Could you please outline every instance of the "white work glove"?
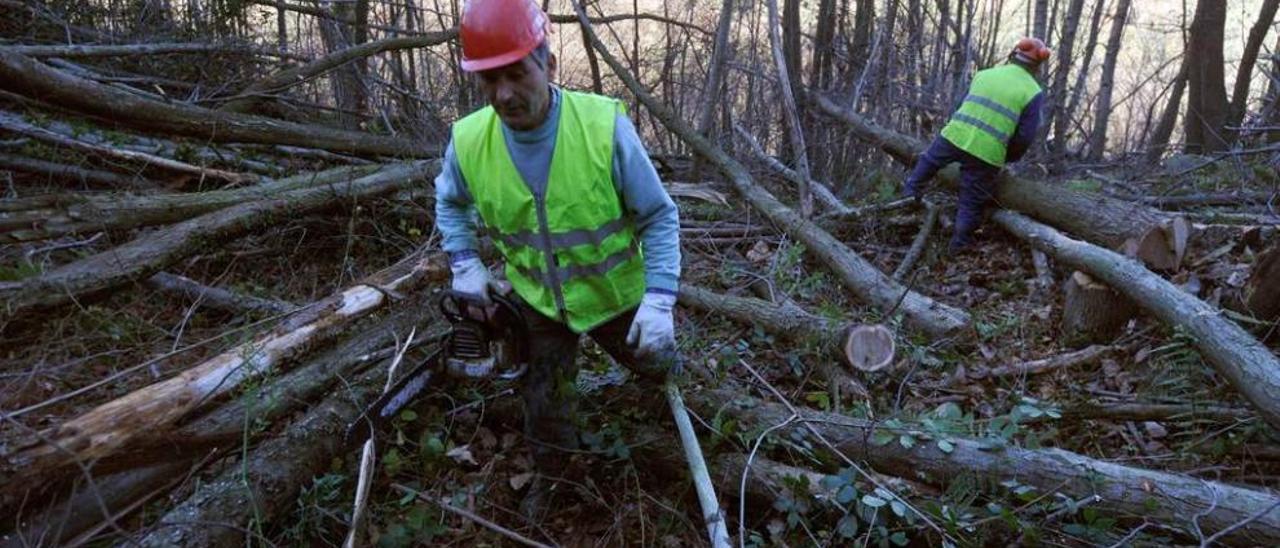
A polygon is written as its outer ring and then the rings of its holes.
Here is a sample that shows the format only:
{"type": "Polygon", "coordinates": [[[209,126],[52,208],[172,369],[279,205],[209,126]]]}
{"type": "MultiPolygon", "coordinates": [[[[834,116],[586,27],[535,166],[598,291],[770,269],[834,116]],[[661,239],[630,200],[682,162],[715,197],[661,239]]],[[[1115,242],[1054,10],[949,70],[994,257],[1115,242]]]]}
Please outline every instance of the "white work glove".
{"type": "Polygon", "coordinates": [[[470,257],[451,264],[452,278],[451,286],[454,291],[478,296],[483,300],[486,306],[490,304],[489,292],[494,285],[491,280],[489,272],[480,259],[476,257],[470,257]]]}
{"type": "Polygon", "coordinates": [[[636,348],[637,357],[656,356],[660,357],[666,354],[674,354],[676,344],[674,334],[673,309],[677,299],[675,295],[653,292],[646,292],[636,312],[626,339],[627,344],[636,348]]]}

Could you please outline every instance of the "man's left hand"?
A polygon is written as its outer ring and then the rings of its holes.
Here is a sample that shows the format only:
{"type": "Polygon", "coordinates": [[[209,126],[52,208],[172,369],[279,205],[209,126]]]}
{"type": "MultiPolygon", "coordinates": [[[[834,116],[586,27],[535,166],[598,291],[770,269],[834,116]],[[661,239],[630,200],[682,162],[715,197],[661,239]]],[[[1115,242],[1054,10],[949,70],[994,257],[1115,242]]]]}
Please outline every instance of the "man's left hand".
{"type": "Polygon", "coordinates": [[[676,295],[656,292],[646,292],[636,312],[625,342],[636,348],[637,357],[662,356],[674,352],[675,348],[673,309],[676,302],[676,295]]]}

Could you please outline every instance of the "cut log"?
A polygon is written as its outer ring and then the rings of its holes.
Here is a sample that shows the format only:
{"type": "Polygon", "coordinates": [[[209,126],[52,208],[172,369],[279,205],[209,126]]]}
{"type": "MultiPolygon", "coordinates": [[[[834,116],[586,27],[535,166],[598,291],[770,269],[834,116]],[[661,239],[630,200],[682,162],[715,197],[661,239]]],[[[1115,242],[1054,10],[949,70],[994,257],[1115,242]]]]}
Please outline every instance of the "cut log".
{"type": "MultiPolygon", "coordinates": [[[[1151,207],[1096,194],[1073,191],[1061,185],[1048,184],[1012,176],[1005,172],[999,177],[995,201],[1003,207],[1019,211],[1094,243],[1110,248],[1117,248],[1129,239],[1140,237],[1154,227],[1160,226],[1173,216],[1151,207]]],[[[806,97],[822,112],[842,122],[858,136],[874,143],[909,169],[913,166],[916,156],[924,152],[925,144],[916,139],[876,125],[857,114],[814,92],[809,92],[806,97]]],[[[939,179],[954,187],[959,186],[958,172],[952,168],[939,173],[939,179]]]]}
{"type": "Polygon", "coordinates": [[[57,106],[104,118],[125,126],[194,137],[211,142],[237,142],[293,145],[365,156],[416,157],[439,157],[440,147],[420,141],[285,122],[271,119],[223,112],[177,103],[163,103],[142,98],[128,92],[73,76],[21,55],[10,53],[0,53],[0,88],[57,106]]]}
{"type": "Polygon", "coordinates": [[[170,426],[201,404],[233,391],[244,381],[280,368],[310,347],[339,335],[355,321],[383,307],[396,292],[406,290],[427,279],[440,279],[448,262],[439,254],[429,256],[418,253],[354,286],[296,314],[273,331],[203,362],[173,377],[139,389],[102,405],[28,439],[16,440],[0,449],[0,508],[9,507],[18,500],[15,478],[50,473],[76,461],[87,462],[113,454],[132,440],[149,432],[170,426]]]}
{"type": "Polygon", "coordinates": [[[283,301],[256,297],[202,284],[184,276],[163,272],[159,272],[147,279],[148,285],[163,292],[172,293],[199,305],[231,313],[283,314],[297,309],[297,305],[283,301]]]}
{"type": "Polygon", "coordinates": [[[429,47],[443,43],[456,37],[457,33],[456,28],[451,28],[444,31],[428,33],[416,36],[390,38],[363,43],[327,54],[309,63],[273,74],[252,84],[218,109],[230,112],[248,112],[253,106],[266,97],[313,78],[353,61],[388,51],[429,47]]]}
{"type": "Polygon", "coordinates": [[[230,172],[223,170],[201,167],[170,159],[141,152],[116,147],[100,146],[73,139],[27,123],[15,114],[0,111],[0,129],[31,138],[60,147],[64,147],[83,153],[121,161],[136,165],[140,168],[153,166],[167,171],[183,174],[201,179],[208,178],[235,184],[253,183],[258,180],[258,176],[230,172]]]}
{"type": "Polygon", "coordinates": [[[883,326],[843,324],[810,314],[795,306],[780,306],[760,299],[719,294],[692,284],[681,284],[678,297],[680,304],[725,317],[744,324],[759,326],[768,332],[791,342],[815,344],[829,355],[863,371],[872,371],[892,361],[894,353],[893,334],[883,326]]]}
{"type": "Polygon", "coordinates": [[[37,322],[44,316],[38,312],[84,301],[133,281],[143,279],[205,249],[211,244],[237,238],[284,218],[322,209],[355,198],[365,198],[394,192],[415,184],[438,170],[438,162],[417,162],[397,166],[357,180],[347,185],[289,191],[272,198],[242,204],[193,218],[160,231],[151,232],[123,245],[64,265],[40,275],[17,282],[0,282],[0,299],[4,309],[0,311],[0,332],[18,321],[37,322]]]}
{"type": "Polygon", "coordinates": [[[315,173],[306,173],[267,183],[249,187],[193,193],[152,195],[71,194],[36,196],[11,201],[0,210],[0,244],[26,242],[101,231],[116,231],[185,221],[194,217],[241,204],[275,198],[286,192],[302,189],[345,185],[375,173],[380,169],[398,169],[394,166],[377,166],[341,167],[315,173]]]}
{"type": "Polygon", "coordinates": [[[1275,238],[1274,243],[1265,251],[1257,255],[1246,285],[1244,302],[1245,306],[1245,312],[1260,320],[1269,322],[1280,318],[1280,238],[1275,238]]]}
{"type": "Polygon", "coordinates": [[[895,354],[895,343],[891,332],[882,325],[859,325],[848,329],[844,337],[843,354],[847,363],[864,372],[872,372],[879,371],[893,362],[895,354]]]}
{"type": "Polygon", "coordinates": [[[1185,330],[1201,353],[1260,413],[1264,420],[1273,427],[1280,428],[1280,360],[1266,347],[1235,323],[1220,316],[1217,310],[1156,275],[1141,265],[1118,254],[1065,236],[1049,227],[1013,212],[1002,210],[992,216],[1000,226],[1054,257],[1062,263],[1089,273],[1125,296],[1162,321],[1185,330]]]}
{"type": "Polygon", "coordinates": [[[1196,516],[1205,535],[1216,533],[1256,516],[1255,520],[1226,534],[1221,541],[1239,545],[1280,545],[1280,495],[1176,474],[1121,465],[1058,449],[1025,449],[1012,446],[994,447],[979,441],[953,437],[947,438],[950,450],[944,451],[930,434],[922,431],[884,427],[884,423],[857,419],[833,413],[802,410],[797,421],[788,407],[726,390],[708,390],[689,396],[690,407],[709,416],[718,413],[735,418],[739,423],[770,427],[792,421],[774,432],[780,438],[813,436],[805,427],[813,428],[851,459],[864,460],[880,472],[935,485],[947,485],[959,478],[979,477],[994,480],[1014,480],[1042,491],[1047,498],[1056,492],[1077,500],[1098,495],[1097,507],[1149,518],[1192,534],[1189,516],[1196,516]],[[884,445],[875,445],[878,434],[892,434],[892,441],[884,445]],[[896,441],[904,434],[918,440],[909,447],[896,441]]]}
{"type": "Polygon", "coordinates": [[[773,223],[801,242],[835,272],[842,283],[860,298],[885,312],[901,310],[908,324],[935,338],[951,338],[970,326],[970,317],[966,312],[953,308],[907,288],[895,282],[837,239],[778,200],[764,188],[755,183],[746,169],[652,97],[627,69],[613,56],[599,39],[581,7],[575,4],[584,34],[592,46],[638,99],[663,125],[725,174],[739,194],[758,210],[771,219],[773,223]]]}
{"type": "Polygon", "coordinates": [[[1064,284],[1064,302],[1060,331],[1064,340],[1073,345],[1081,345],[1110,342],[1120,335],[1137,310],[1133,302],[1085,273],[1076,270],[1064,284]]]}

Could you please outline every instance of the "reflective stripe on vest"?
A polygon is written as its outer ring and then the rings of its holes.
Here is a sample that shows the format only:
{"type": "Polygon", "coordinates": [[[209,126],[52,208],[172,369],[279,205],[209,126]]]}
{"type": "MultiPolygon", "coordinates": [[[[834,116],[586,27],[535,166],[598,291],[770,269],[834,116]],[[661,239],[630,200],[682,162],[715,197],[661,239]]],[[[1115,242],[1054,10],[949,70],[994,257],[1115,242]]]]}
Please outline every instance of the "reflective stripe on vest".
{"type": "Polygon", "coordinates": [[[515,291],[538,312],[563,322],[573,331],[582,333],[638,305],[644,291],[643,260],[633,221],[627,216],[612,176],[615,119],[622,110],[621,102],[604,97],[560,89],[558,127],[544,195],[534,195],[511,159],[502,131],[501,123],[491,106],[480,110],[454,124],[453,139],[458,165],[482,221],[481,233],[490,237],[506,261],[507,276],[515,291]]]}
{"type": "Polygon", "coordinates": [[[1022,111],[1041,89],[1031,74],[1017,65],[1008,64],[981,71],[975,75],[968,94],[940,134],[958,148],[992,165],[999,166],[1004,164],[1008,143],[1015,131],[1022,111]]]}

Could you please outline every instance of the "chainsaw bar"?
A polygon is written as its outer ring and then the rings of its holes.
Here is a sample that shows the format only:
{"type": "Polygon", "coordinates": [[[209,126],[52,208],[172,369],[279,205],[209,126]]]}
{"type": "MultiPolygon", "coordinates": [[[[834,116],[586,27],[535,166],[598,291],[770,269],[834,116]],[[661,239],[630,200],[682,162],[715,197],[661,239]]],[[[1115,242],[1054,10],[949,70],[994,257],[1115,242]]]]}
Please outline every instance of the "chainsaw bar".
{"type": "Polygon", "coordinates": [[[398,381],[374,403],[367,407],[360,417],[347,428],[344,438],[347,447],[354,447],[371,438],[374,432],[385,427],[397,413],[409,403],[416,399],[428,386],[432,377],[440,365],[442,350],[437,349],[409,374],[398,381]]]}

